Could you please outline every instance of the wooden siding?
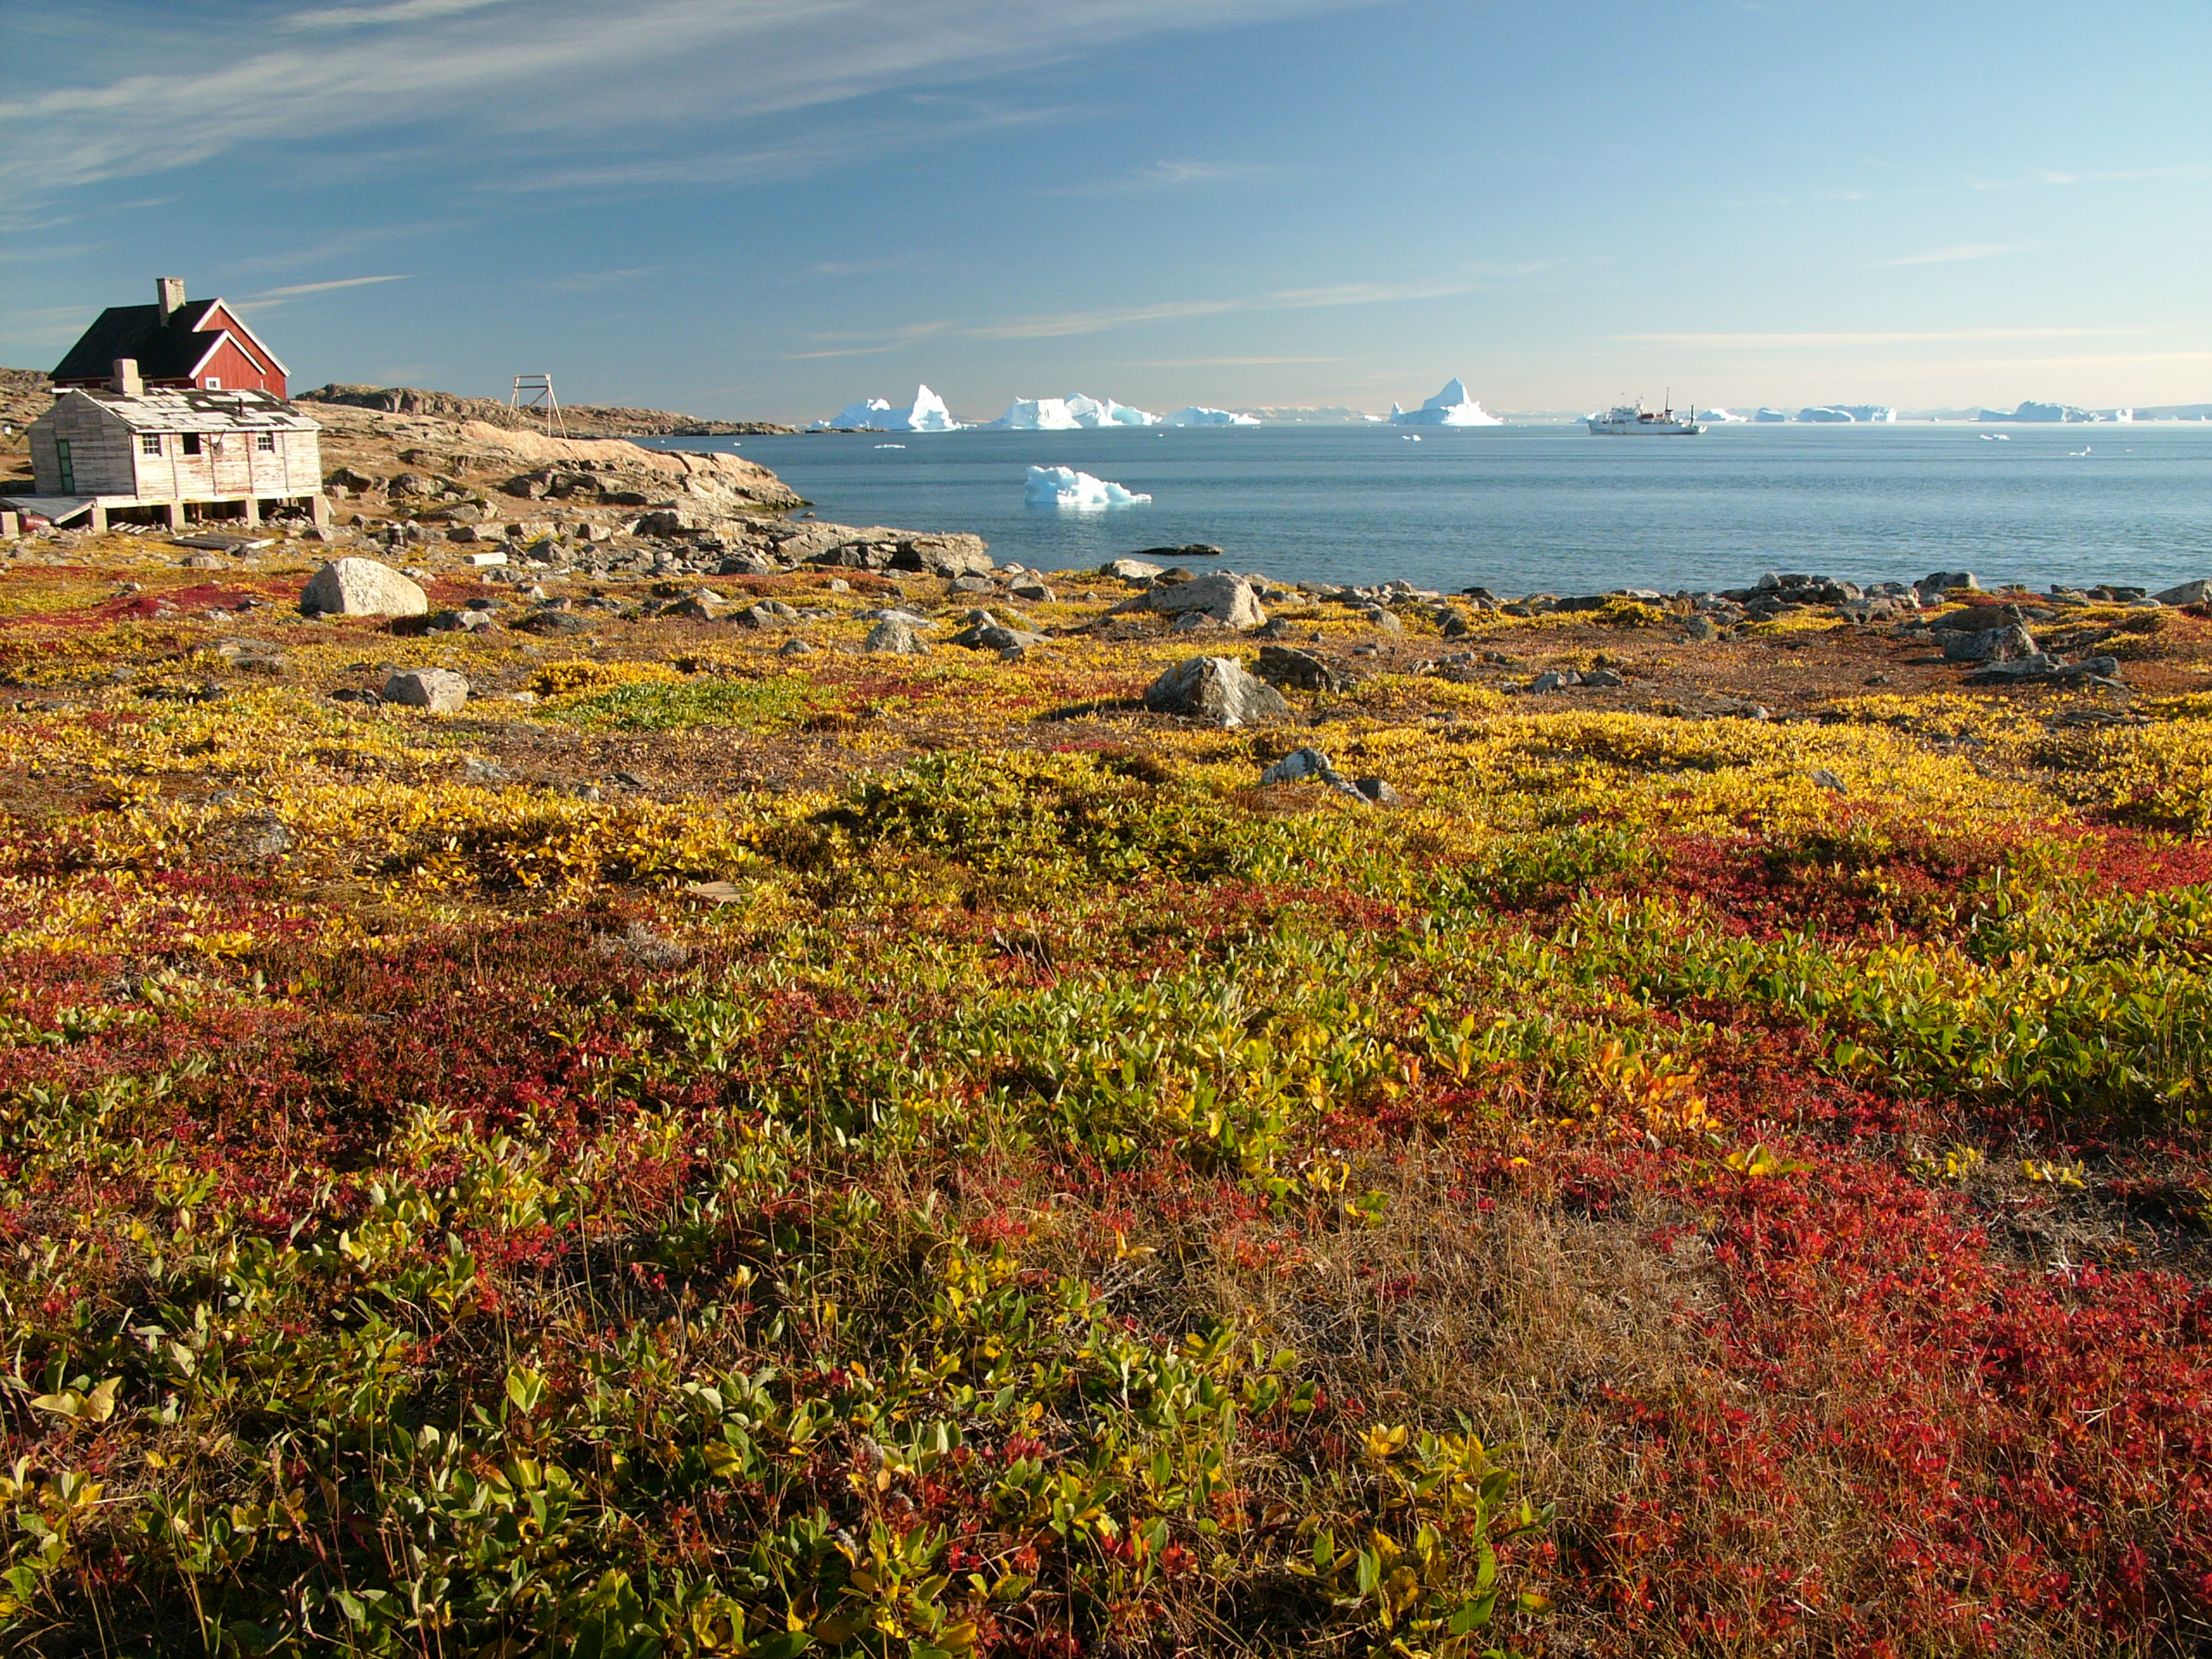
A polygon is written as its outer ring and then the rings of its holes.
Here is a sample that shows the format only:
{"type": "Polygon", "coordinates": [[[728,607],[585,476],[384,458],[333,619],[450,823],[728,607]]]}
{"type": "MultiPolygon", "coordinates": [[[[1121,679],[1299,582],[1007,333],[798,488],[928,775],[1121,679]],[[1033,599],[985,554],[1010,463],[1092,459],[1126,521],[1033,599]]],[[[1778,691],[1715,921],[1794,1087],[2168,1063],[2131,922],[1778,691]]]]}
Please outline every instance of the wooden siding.
{"type": "Polygon", "coordinates": [[[287,395],[286,376],[253,345],[249,333],[219,302],[200,321],[200,330],[223,329],[230,333],[231,342],[201,372],[221,379],[222,389],[260,389],[282,398],[287,395]]]}
{"type": "Polygon", "coordinates": [[[264,499],[298,498],[318,493],[321,486],[318,433],[285,429],[271,433],[276,447],[272,453],[257,448],[258,434],[241,430],[201,434],[201,454],[184,454],[181,434],[162,434],[162,455],[138,454],[134,493],[147,497],[182,499],[233,499],[251,496],[264,499]]]}
{"type": "Polygon", "coordinates": [[[161,432],[162,454],[144,454],[142,435],[94,401],[65,397],[29,431],[37,488],[41,493],[123,496],[152,499],[213,500],[299,499],[318,494],[321,489],[319,434],[313,430],[276,430],[265,433],[275,442],[272,451],[260,450],[256,430],[201,432],[200,455],[186,455],[181,432],[161,432]],[[56,443],[62,439],[70,442],[73,480],[68,491],[62,487],[56,443]]]}
{"type": "Polygon", "coordinates": [[[228,337],[213,358],[202,367],[195,384],[202,389],[219,384],[220,390],[263,390],[282,397],[285,392],[285,378],[270,365],[262,365],[234,336],[228,337]]]}
{"type": "Polygon", "coordinates": [[[35,474],[40,492],[48,493],[130,495],[137,493],[136,437],[122,422],[85,398],[66,397],[32,428],[35,474]],[[56,444],[62,440],[70,443],[73,476],[68,490],[63,487],[56,444]]]}

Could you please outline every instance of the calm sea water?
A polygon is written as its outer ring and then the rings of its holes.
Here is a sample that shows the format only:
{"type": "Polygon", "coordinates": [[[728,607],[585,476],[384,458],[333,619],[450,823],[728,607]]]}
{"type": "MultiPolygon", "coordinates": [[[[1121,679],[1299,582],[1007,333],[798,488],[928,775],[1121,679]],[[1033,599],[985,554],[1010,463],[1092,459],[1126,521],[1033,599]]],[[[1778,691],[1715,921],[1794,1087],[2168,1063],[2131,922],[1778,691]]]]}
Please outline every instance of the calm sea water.
{"type": "Polygon", "coordinates": [[[1224,548],[1230,567],[1285,579],[1364,582],[1402,577],[1425,587],[1572,593],[1626,586],[1697,589],[1747,584],[1766,570],[1813,572],[1856,580],[1914,579],[1937,569],[1972,569],[1986,583],[2136,582],[2159,587],[2212,574],[2212,424],[2009,429],[2003,442],[1969,425],[1719,427],[1695,438],[1607,438],[1557,426],[1424,431],[1418,444],[1385,426],[671,439],[668,447],[734,450],[775,470],[830,521],[981,533],[1000,558],[1046,569],[1081,567],[1147,546],[1207,542],[1224,548]],[[1024,505],[1027,466],[1068,465],[1154,496],[1151,505],[1084,513],[1024,505]]]}

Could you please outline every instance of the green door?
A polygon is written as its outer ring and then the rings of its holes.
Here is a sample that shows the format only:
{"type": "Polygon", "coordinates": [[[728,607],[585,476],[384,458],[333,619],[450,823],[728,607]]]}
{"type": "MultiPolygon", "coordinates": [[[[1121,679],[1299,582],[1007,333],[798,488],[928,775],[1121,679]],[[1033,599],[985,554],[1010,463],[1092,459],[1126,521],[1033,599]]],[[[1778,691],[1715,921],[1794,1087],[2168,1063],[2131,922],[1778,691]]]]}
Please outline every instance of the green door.
{"type": "Polygon", "coordinates": [[[75,493],[75,486],[71,444],[69,441],[56,439],[60,493],[66,495],[75,493]]]}

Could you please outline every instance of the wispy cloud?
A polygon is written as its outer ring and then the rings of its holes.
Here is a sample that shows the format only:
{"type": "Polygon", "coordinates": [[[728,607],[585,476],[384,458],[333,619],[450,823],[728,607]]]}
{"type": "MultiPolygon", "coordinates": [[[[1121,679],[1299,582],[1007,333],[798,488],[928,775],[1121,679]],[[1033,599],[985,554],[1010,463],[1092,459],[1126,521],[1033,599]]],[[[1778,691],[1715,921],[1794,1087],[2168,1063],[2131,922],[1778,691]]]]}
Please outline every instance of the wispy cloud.
{"type": "Polygon", "coordinates": [[[2082,338],[2126,335],[2141,331],[2122,329],[2041,327],[1924,331],[1723,333],[1659,333],[1617,334],[1606,337],[1618,341],[1670,346],[1762,349],[1778,346],[1854,346],[1881,344],[1910,344],[2082,338]]]}
{"type": "Polygon", "coordinates": [[[1172,369],[1232,366],[1263,366],[1328,364],[1356,360],[1344,358],[1313,356],[1229,356],[1166,359],[1131,359],[1120,361],[1113,365],[1119,368],[1172,369]]]}
{"type": "Polygon", "coordinates": [[[663,267],[654,266],[579,273],[545,281],[542,286],[557,292],[583,293],[594,292],[616,287],[657,274],[663,267]]]}
{"type": "MultiPolygon", "coordinates": [[[[931,337],[1005,340],[1057,339],[1109,333],[1129,327],[1204,317],[1416,302],[1459,296],[1483,289],[1497,278],[1524,275],[1548,268],[1548,264],[1479,266],[1411,282],[1358,283],[1275,290],[1249,296],[1169,301],[1138,307],[1043,315],[983,323],[931,322],[868,334],[822,334],[822,348],[788,355],[786,361],[888,353],[931,337]]],[[[1219,361],[1294,361],[1333,359],[1257,359],[1219,361]]]]}
{"type": "Polygon", "coordinates": [[[2037,168],[2014,177],[1967,180],[1972,188],[1986,191],[2040,187],[2050,187],[2212,177],[2212,163],[2200,162],[2143,168],[2076,172],[2037,168]]]}
{"type": "Polygon", "coordinates": [[[2048,245],[2039,243],[1961,245],[1938,250],[1925,251],[1875,262],[1879,267],[1903,267],[1986,259],[2037,251],[2048,245]]]}
{"type": "MultiPolygon", "coordinates": [[[[476,148],[478,172],[562,173],[563,163],[638,135],[683,135],[688,154],[721,153],[698,135],[760,131],[763,152],[798,165],[805,144],[766,145],[765,136],[801,111],[907,89],[941,86],[1060,61],[1133,39],[1346,8],[1373,0],[1055,0],[1047,28],[1023,0],[636,0],[611,9],[594,0],[532,0],[524,15],[520,0],[419,0],[301,9],[260,35],[261,48],[239,52],[240,32],[123,28],[124,12],[105,19],[98,1],[74,26],[101,48],[81,55],[93,76],[73,83],[46,80],[0,100],[0,197],[45,196],[99,180],[190,167],[238,147],[385,129],[402,133],[426,117],[476,148]]],[[[926,130],[944,114],[917,98],[879,118],[926,130]]]]}
{"type": "Polygon", "coordinates": [[[1166,190],[1219,183],[1274,174],[1281,170],[1267,164],[1185,160],[1162,160],[1120,175],[1066,187],[1053,194],[1081,195],[1104,195],[1166,190]]]}
{"type": "Polygon", "coordinates": [[[396,0],[393,4],[336,7],[295,14],[282,20],[282,26],[293,30],[313,31],[340,30],[377,26],[393,27],[483,10],[498,5],[516,3],[518,0],[396,0]]]}
{"type": "Polygon", "coordinates": [[[283,286],[241,297],[241,303],[262,303],[322,292],[408,280],[409,274],[397,274],[366,276],[283,286]]]}

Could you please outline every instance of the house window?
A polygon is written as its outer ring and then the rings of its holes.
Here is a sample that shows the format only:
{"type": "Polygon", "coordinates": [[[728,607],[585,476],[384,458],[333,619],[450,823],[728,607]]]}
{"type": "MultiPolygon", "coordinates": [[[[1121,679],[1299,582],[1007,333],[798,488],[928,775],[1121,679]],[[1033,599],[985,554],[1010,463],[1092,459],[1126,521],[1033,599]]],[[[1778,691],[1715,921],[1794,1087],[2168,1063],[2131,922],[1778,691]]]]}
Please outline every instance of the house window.
{"type": "Polygon", "coordinates": [[[140,443],[143,455],[159,456],[163,453],[162,436],[158,434],[141,435],[140,443]]]}
{"type": "Polygon", "coordinates": [[[256,435],[256,448],[259,453],[275,453],[276,447],[274,434],[265,432],[256,435]]]}
{"type": "Polygon", "coordinates": [[[67,495],[75,493],[75,484],[71,441],[66,440],[56,440],[56,448],[60,493],[67,495]]]}
{"type": "Polygon", "coordinates": [[[206,380],[206,389],[213,390],[221,390],[221,382],[219,378],[210,377],[206,380]]]}
{"type": "Polygon", "coordinates": [[[201,435],[196,432],[186,432],[181,435],[182,452],[186,456],[199,456],[202,450],[201,435]]]}

